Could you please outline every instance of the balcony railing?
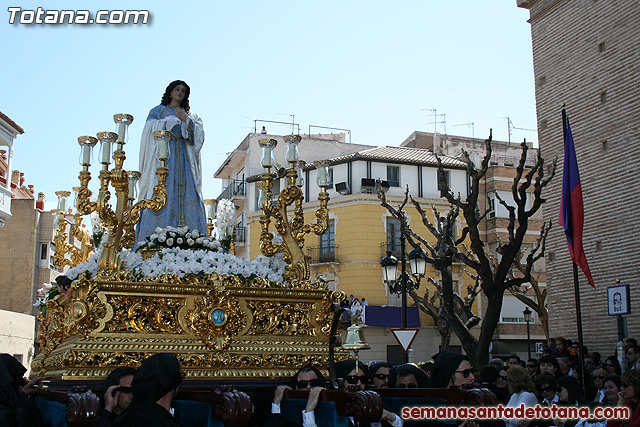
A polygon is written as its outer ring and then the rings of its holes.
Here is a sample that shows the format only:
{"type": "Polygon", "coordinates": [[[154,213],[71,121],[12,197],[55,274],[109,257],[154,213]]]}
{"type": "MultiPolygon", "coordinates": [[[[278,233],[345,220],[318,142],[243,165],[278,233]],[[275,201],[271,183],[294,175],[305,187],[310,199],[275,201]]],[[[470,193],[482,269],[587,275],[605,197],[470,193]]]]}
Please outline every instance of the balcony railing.
{"type": "Polygon", "coordinates": [[[236,226],[235,229],[235,242],[238,243],[245,243],[246,241],[246,228],[243,226],[236,226]]]}
{"type": "MultiPolygon", "coordinates": [[[[381,250],[381,258],[387,255],[387,252],[390,251],[392,255],[396,257],[399,260],[401,257],[401,250],[400,243],[396,242],[392,244],[387,244],[387,242],[384,242],[380,244],[381,250]]],[[[408,246],[409,248],[407,252],[412,249],[408,246]]]]}
{"type": "Polygon", "coordinates": [[[230,200],[234,197],[242,197],[246,195],[246,182],[242,180],[232,180],[230,184],[223,190],[217,200],[226,199],[230,200]]]}
{"type": "Polygon", "coordinates": [[[307,254],[310,258],[310,262],[313,263],[339,262],[338,255],[338,246],[334,245],[328,245],[326,246],[310,247],[307,254]]]}

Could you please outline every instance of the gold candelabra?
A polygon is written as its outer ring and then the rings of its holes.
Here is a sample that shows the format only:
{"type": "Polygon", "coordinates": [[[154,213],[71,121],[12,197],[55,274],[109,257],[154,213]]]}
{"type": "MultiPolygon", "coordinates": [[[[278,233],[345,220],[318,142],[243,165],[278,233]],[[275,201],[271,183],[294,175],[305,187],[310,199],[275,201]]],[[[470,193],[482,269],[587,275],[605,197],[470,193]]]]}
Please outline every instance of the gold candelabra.
{"type": "Polygon", "coordinates": [[[261,227],[260,244],[261,252],[266,256],[272,256],[279,252],[284,253],[284,259],[288,263],[284,277],[292,286],[301,285],[309,279],[309,263],[308,258],[303,251],[305,234],[312,232],[317,235],[322,235],[328,228],[328,204],[329,196],[326,190],[329,184],[328,161],[324,160],[314,163],[319,172],[317,182],[320,188],[318,198],[320,206],[315,214],[317,220],[312,224],[304,224],[303,204],[304,196],[301,188],[303,184],[302,174],[305,163],[298,160],[298,145],[301,139],[300,135],[291,135],[284,138],[287,145],[287,152],[286,157],[290,167],[284,172],[287,185],[279,194],[277,201],[272,201],[272,188],[274,175],[271,171],[272,163],[272,152],[277,143],[275,139],[260,139],[259,143],[263,150],[261,163],[265,170],[261,177],[262,187],[259,202],[263,212],[260,218],[261,227]],[[273,234],[268,230],[272,217],[275,221],[275,228],[284,241],[278,245],[273,242],[273,234]],[[292,216],[289,217],[288,207],[294,205],[292,216]]]}
{"type": "Polygon", "coordinates": [[[72,224],[67,234],[67,227],[69,224],[66,217],[66,199],[71,193],[68,191],[57,191],[56,194],[58,197],[58,206],[55,211],[57,215],[57,229],[55,234],[54,241],[56,247],[53,259],[55,267],[62,269],[66,266],[75,266],[84,260],[79,249],[68,243],[69,234],[75,235],[75,230],[79,225],[82,219],[77,216],[73,216],[75,220],[72,224]],[[70,254],[71,258],[65,258],[66,254],[70,254]]]}
{"type": "Polygon", "coordinates": [[[99,132],[96,138],[85,136],[78,138],[81,149],[81,163],[82,169],[79,174],[80,186],[77,199],[77,210],[79,215],[88,215],[95,211],[108,229],[108,239],[103,245],[103,250],[99,262],[99,270],[120,270],[122,262],[118,253],[124,248],[131,249],[135,243],[135,224],[140,220],[140,212],[144,209],[149,209],[154,212],[160,211],[167,203],[166,179],[168,172],[166,165],[168,150],[168,142],[172,132],[163,130],[152,132],[157,144],[158,159],[162,164],[156,168],[157,181],[152,198],[138,201],[134,204],[136,183],[140,176],[139,172],[128,172],[122,167],[126,158],[123,148],[128,128],[134,117],[127,114],[115,114],[114,118],[118,132],[99,132]],[[87,187],[91,177],[89,170],[92,149],[99,139],[101,146],[101,160],[102,168],[99,175],[100,185],[98,196],[95,202],[90,201],[92,193],[87,187]],[[116,209],[110,204],[111,194],[109,190],[109,183],[115,189],[116,209]],[[113,154],[114,168],[109,170],[111,159],[111,147],[115,142],[115,150],[113,154]]]}

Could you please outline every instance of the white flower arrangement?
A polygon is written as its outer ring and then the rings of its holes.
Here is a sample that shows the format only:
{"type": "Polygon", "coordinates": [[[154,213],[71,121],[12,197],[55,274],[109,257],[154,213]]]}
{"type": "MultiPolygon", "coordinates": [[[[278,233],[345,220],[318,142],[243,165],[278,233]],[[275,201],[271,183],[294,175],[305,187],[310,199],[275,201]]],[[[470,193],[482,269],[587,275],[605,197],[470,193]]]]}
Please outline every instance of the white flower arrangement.
{"type": "Polygon", "coordinates": [[[53,283],[43,283],[42,287],[35,292],[37,297],[33,305],[34,306],[38,306],[42,307],[48,302],[50,298],[58,294],[57,286],[53,283]]]}
{"type": "Polygon", "coordinates": [[[203,250],[216,251],[220,249],[220,242],[210,239],[207,234],[203,234],[196,230],[191,230],[186,227],[175,227],[169,226],[164,228],[159,227],[154,230],[154,234],[146,238],[146,242],[139,247],[138,250],[145,249],[175,248],[195,250],[203,250]]]}
{"type": "MultiPolygon", "coordinates": [[[[188,275],[200,276],[215,273],[222,275],[232,274],[249,280],[253,277],[260,277],[273,282],[282,282],[286,264],[283,259],[283,254],[279,253],[272,257],[258,256],[255,260],[250,260],[226,253],[206,250],[186,250],[176,247],[171,248],[164,248],[153,257],[147,260],[143,260],[141,254],[126,250],[120,252],[124,268],[135,272],[138,277],[156,277],[163,274],[171,274],[181,277],[188,275]]],[[[94,277],[98,269],[98,263],[100,252],[91,255],[87,261],[68,270],[65,275],[74,281],[82,272],[87,272],[89,278],[94,277]]]]}
{"type": "Polygon", "coordinates": [[[216,218],[216,222],[219,234],[219,240],[231,239],[233,233],[233,229],[235,225],[236,211],[236,206],[229,199],[221,199],[218,203],[216,218]]]}

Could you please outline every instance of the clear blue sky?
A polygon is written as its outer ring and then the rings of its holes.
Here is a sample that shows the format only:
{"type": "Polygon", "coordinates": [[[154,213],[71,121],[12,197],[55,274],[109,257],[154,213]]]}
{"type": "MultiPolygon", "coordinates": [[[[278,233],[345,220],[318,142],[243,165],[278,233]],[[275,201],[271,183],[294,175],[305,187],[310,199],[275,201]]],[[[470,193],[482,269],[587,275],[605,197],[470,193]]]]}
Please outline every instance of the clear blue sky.
{"type": "MultiPolygon", "coordinates": [[[[2,94],[1,110],[26,130],[16,141],[13,167],[25,173],[27,183],[46,194],[48,202],[55,202],[55,192],[77,186],[79,148],[76,137],[114,129],[113,114],[123,112],[133,114],[125,169],[138,170],[139,139],[148,111],[158,103],[167,84],[178,78],[191,85],[190,105],[204,120],[206,140],[202,153],[204,197],[218,197],[221,183],[212,176],[220,164],[253,128],[253,119],[289,121],[292,113],[304,132],[312,125],[351,129],[354,143],[377,145],[399,145],[413,130],[434,131],[433,119],[424,109],[435,108],[446,115],[446,129],[449,134],[472,135],[469,126],[453,126],[475,122],[475,137],[485,137],[493,127],[494,139],[507,140],[507,115],[517,127],[536,129],[536,121],[530,31],[527,10],[517,8],[515,0],[461,1],[235,1],[185,2],[149,1],[36,2],[15,0],[7,2],[0,16],[0,37],[3,41],[2,94]],[[152,21],[146,25],[9,25],[9,6],[35,10],[38,6],[53,10],[147,9],[152,21]]],[[[511,141],[537,141],[536,133],[515,130],[511,141]]],[[[267,125],[270,134],[288,134],[292,128],[267,125]]],[[[98,167],[93,165],[91,188],[97,188],[98,167]]]]}

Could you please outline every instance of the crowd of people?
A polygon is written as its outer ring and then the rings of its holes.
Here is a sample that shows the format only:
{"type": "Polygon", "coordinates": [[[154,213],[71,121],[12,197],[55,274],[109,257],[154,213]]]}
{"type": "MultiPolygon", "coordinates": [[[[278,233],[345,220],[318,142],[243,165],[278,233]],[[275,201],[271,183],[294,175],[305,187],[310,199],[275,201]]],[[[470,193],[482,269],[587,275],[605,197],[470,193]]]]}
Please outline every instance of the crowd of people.
{"type": "MultiPolygon", "coordinates": [[[[543,427],[640,427],[640,349],[633,338],[627,339],[626,354],[622,367],[614,355],[604,357],[598,352],[588,353],[584,347],[583,365],[579,363],[578,348],[564,338],[550,339],[541,357],[522,360],[515,353],[505,361],[499,358],[491,360],[487,366],[477,369],[464,354],[444,350],[425,363],[393,365],[384,361],[373,362],[368,366],[357,360],[348,360],[337,363],[335,369],[340,386],[348,392],[370,389],[406,388],[486,388],[494,393],[498,402],[508,407],[552,406],[627,406],[631,413],[629,420],[580,420],[564,419],[528,420],[515,418],[502,420],[505,427],[525,427],[529,425],[543,427]]],[[[102,409],[98,427],[149,425],[179,426],[172,403],[184,376],[178,360],[173,354],[163,353],[154,355],[145,360],[137,370],[129,367],[116,368],[107,378],[99,395],[102,409]]],[[[287,384],[276,387],[267,426],[294,425],[312,427],[323,424],[317,422],[319,395],[328,385],[320,367],[302,366],[287,384]],[[298,423],[289,424],[282,418],[281,405],[286,389],[308,390],[309,394],[298,423]]],[[[0,426],[27,425],[35,427],[44,425],[32,398],[42,379],[35,378],[29,381],[23,378],[26,368],[10,355],[3,353],[0,357],[0,426]]],[[[401,415],[385,408],[379,421],[371,426],[403,426],[401,415]]],[[[350,425],[366,425],[350,419],[350,425]]]]}
{"type": "MultiPolygon", "coordinates": [[[[351,312],[352,316],[355,316],[355,323],[362,325],[366,324],[366,310],[368,303],[365,298],[358,298],[351,294],[348,299],[344,299],[340,304],[342,308],[349,309],[351,312]]],[[[345,320],[348,320],[345,313],[345,320]]]]}

